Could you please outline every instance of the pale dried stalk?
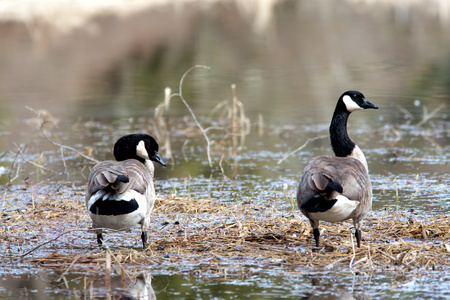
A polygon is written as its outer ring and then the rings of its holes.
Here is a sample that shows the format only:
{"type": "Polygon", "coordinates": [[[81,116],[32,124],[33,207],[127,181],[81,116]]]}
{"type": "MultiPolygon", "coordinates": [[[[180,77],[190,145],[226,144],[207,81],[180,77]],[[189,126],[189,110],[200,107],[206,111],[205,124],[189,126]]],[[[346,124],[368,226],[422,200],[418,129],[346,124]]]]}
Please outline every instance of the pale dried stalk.
{"type": "Polygon", "coordinates": [[[232,97],[231,116],[231,123],[232,141],[232,145],[233,149],[237,149],[237,111],[238,107],[237,102],[238,102],[236,92],[236,85],[232,83],[231,87],[232,91],[232,97]]]}
{"type": "Polygon", "coordinates": [[[260,137],[262,137],[264,133],[263,119],[263,115],[261,114],[262,113],[258,114],[258,133],[260,137]]]}
{"type": "Polygon", "coordinates": [[[290,156],[296,153],[306,147],[309,142],[320,139],[326,138],[329,136],[325,135],[323,136],[321,136],[312,138],[308,138],[306,142],[303,145],[291,152],[286,155],[281,159],[276,163],[279,164],[289,157],[290,156]]]}
{"type": "Polygon", "coordinates": [[[166,87],[165,92],[165,97],[163,102],[158,105],[155,109],[154,115],[155,127],[155,134],[157,139],[159,143],[163,145],[162,149],[163,148],[165,152],[164,155],[165,157],[170,159],[173,157],[171,147],[171,132],[169,118],[170,101],[171,95],[171,89],[166,87]]]}
{"type": "Polygon", "coordinates": [[[447,105],[444,103],[442,103],[432,111],[432,112],[428,114],[427,111],[426,107],[423,108],[424,114],[423,119],[418,123],[414,126],[417,128],[419,127],[428,121],[432,118],[442,109],[447,105]]]}
{"type": "MultiPolygon", "coordinates": [[[[22,160],[38,168],[48,172],[55,173],[57,173],[56,172],[47,168],[32,161],[25,159],[22,156],[22,160]]],[[[13,143],[16,147],[21,155],[25,154],[24,153],[25,148],[23,149],[15,143],[13,143]]]]}
{"type": "Polygon", "coordinates": [[[210,70],[210,68],[206,66],[200,65],[195,65],[187,70],[183,75],[180,81],[179,88],[179,92],[171,95],[170,98],[175,97],[179,97],[190,113],[195,123],[202,133],[207,143],[207,152],[208,162],[211,169],[212,170],[211,148],[211,142],[205,130],[198,120],[195,114],[190,106],[185,99],[182,92],[183,83],[186,76],[193,70],[197,68],[201,68],[205,69],[210,70]]]}
{"type": "MultiPolygon", "coordinates": [[[[58,147],[60,147],[61,151],[62,152],[64,148],[65,149],[75,152],[75,153],[84,158],[97,164],[99,161],[80,152],[74,148],[72,147],[60,144],[50,139],[44,132],[41,125],[40,129],[43,136],[52,144],[58,147]]],[[[64,159],[64,157],[62,153],[63,161],[64,159]]]]}
{"type": "Polygon", "coordinates": [[[130,279],[132,279],[132,278],[125,269],[121,263],[115,256],[111,251],[109,246],[105,245],[104,247],[106,248],[106,256],[105,269],[105,273],[106,273],[110,274],[111,270],[111,256],[114,260],[119,266],[124,274],[130,279]]]}
{"type": "Polygon", "coordinates": [[[353,255],[349,264],[350,269],[351,268],[353,264],[354,260],[356,256],[355,248],[353,238],[353,234],[350,234],[351,239],[352,251],[353,255]]]}
{"type": "Polygon", "coordinates": [[[69,150],[73,152],[86,159],[95,163],[99,163],[99,161],[80,152],[74,148],[72,147],[60,144],[50,139],[45,133],[43,129],[44,125],[47,123],[51,123],[56,126],[56,125],[51,116],[46,113],[44,115],[43,111],[37,111],[29,107],[27,107],[29,110],[35,113],[40,121],[39,130],[40,128],[41,133],[45,138],[48,141],[52,144],[60,148],[62,160],[67,174],[67,168],[63,151],[65,149],[69,150]]]}

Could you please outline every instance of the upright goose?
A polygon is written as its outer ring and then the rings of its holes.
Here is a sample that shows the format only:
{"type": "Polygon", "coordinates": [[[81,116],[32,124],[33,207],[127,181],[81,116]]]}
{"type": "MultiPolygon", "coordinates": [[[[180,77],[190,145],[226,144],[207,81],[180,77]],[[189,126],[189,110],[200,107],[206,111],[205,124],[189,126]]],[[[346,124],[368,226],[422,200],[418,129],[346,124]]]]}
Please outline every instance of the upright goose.
{"type": "Polygon", "coordinates": [[[147,233],[150,223],[150,214],[153,208],[155,200],[155,192],[153,183],[154,169],[153,160],[165,166],[166,164],[158,152],[158,145],[154,138],[146,134],[130,134],[120,138],[114,145],[114,155],[117,161],[104,161],[94,166],[90,173],[86,193],[87,210],[93,222],[93,228],[97,228],[97,241],[100,246],[103,241],[102,228],[107,228],[119,230],[131,228],[137,224],[141,224],[142,232],[141,236],[144,249],[147,241],[147,233]]]}
{"type": "Polygon", "coordinates": [[[360,247],[361,235],[361,223],[371,207],[372,199],[372,188],[368,173],[367,162],[363,153],[360,149],[349,137],[347,131],[347,122],[351,112],[369,108],[378,109],[378,106],[368,101],[363,94],[357,91],[347,91],[341,95],[337,103],[329,129],[331,145],[336,156],[319,156],[314,158],[306,165],[298,188],[297,201],[300,210],[309,220],[313,229],[313,235],[318,248],[320,233],[319,228],[319,220],[330,222],[339,222],[352,218],[354,223],[357,246],[360,247]]]}

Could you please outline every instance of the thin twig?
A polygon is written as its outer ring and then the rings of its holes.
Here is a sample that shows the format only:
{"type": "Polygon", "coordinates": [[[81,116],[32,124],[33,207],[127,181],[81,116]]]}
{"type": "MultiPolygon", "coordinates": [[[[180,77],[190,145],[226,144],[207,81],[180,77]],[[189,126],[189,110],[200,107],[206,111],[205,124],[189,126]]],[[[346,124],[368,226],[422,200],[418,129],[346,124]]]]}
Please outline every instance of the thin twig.
{"type": "Polygon", "coordinates": [[[84,158],[95,163],[99,163],[99,161],[80,152],[74,148],[72,148],[72,147],[60,144],[50,139],[44,132],[41,126],[40,129],[40,130],[43,136],[52,144],[56,146],[61,148],[61,152],[63,148],[74,152],[84,158]]]}
{"type": "Polygon", "coordinates": [[[65,234],[71,231],[75,231],[76,230],[71,230],[69,231],[65,231],[57,236],[42,243],[34,247],[30,250],[24,253],[25,254],[18,255],[18,257],[22,258],[26,256],[35,251],[41,247],[58,239],[65,234]]]}
{"type": "Polygon", "coordinates": [[[183,75],[180,81],[179,88],[179,92],[171,95],[170,99],[171,98],[176,96],[179,97],[190,113],[195,123],[202,133],[207,143],[207,153],[209,165],[212,170],[211,150],[210,149],[211,143],[209,138],[205,130],[198,120],[194,112],[185,99],[182,92],[183,83],[186,76],[193,70],[197,68],[203,68],[209,70],[210,70],[210,68],[206,66],[200,65],[195,65],[186,71],[183,75]]]}
{"type": "Polygon", "coordinates": [[[14,177],[12,178],[11,178],[14,167],[16,165],[16,160],[17,162],[20,153],[19,152],[15,154],[14,160],[11,166],[11,169],[8,175],[9,180],[9,184],[10,184],[16,179],[19,177],[20,167],[21,166],[20,161],[17,164],[18,164],[16,169],[16,173],[14,177]]]}
{"type": "Polygon", "coordinates": [[[57,173],[56,172],[45,167],[34,162],[23,158],[24,150],[25,149],[21,149],[17,144],[13,142],[14,146],[15,145],[19,152],[22,156],[22,160],[36,167],[48,172],[55,173],[57,173]]]}
{"type": "Polygon", "coordinates": [[[401,105],[397,105],[397,108],[401,111],[406,115],[409,117],[407,118],[413,119],[414,117],[409,111],[402,106],[401,105]]]}
{"type": "Polygon", "coordinates": [[[296,153],[306,147],[309,142],[320,139],[327,138],[328,136],[326,135],[321,136],[312,138],[308,138],[306,142],[301,146],[293,151],[289,153],[277,162],[278,165],[290,156],[296,153]]]}
{"type": "Polygon", "coordinates": [[[60,282],[63,278],[64,280],[65,275],[67,275],[69,271],[82,255],[79,255],[75,257],[69,266],[61,275],[56,281],[56,282],[60,282]]]}
{"type": "Polygon", "coordinates": [[[369,260],[371,267],[372,270],[374,268],[373,263],[372,256],[371,258],[370,244],[368,244],[368,254],[369,260]]]}
{"type": "Polygon", "coordinates": [[[82,157],[95,163],[99,163],[99,161],[80,152],[74,148],[64,145],[58,143],[50,139],[45,133],[43,129],[44,125],[47,123],[51,123],[56,126],[57,126],[53,120],[47,120],[41,116],[41,111],[37,111],[27,106],[26,108],[28,109],[36,114],[38,118],[42,118],[43,122],[40,124],[39,128],[43,136],[52,144],[56,146],[61,148],[61,153],[64,165],[67,173],[67,170],[63,152],[63,148],[74,152],[82,157]]]}
{"type": "Polygon", "coordinates": [[[422,120],[414,126],[417,128],[424,124],[425,123],[429,120],[442,109],[447,105],[444,102],[437,107],[430,113],[424,114],[424,116],[422,120]]]}
{"type": "Polygon", "coordinates": [[[225,156],[223,153],[219,162],[219,166],[222,173],[223,177],[231,182],[233,181],[227,176],[226,176],[222,163],[225,156]]]}
{"type": "Polygon", "coordinates": [[[393,261],[398,263],[408,268],[409,270],[414,269],[414,267],[406,263],[399,260],[398,260],[389,254],[385,252],[380,250],[379,253],[380,253],[385,256],[389,258],[393,261]]]}
{"type": "Polygon", "coordinates": [[[350,234],[351,240],[352,249],[353,255],[351,260],[349,264],[350,269],[351,268],[353,264],[354,260],[356,256],[355,248],[353,238],[353,234],[350,234]]]}

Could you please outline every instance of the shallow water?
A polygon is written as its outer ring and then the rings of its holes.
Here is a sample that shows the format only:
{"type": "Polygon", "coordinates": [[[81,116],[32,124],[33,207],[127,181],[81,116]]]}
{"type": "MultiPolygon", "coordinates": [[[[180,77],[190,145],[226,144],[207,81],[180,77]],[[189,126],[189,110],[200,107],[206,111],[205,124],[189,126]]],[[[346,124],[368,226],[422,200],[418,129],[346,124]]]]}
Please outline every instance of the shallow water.
{"type": "MultiPolygon", "coordinates": [[[[107,39],[113,32],[100,22],[103,39],[82,30],[60,37],[49,35],[49,42],[39,49],[18,24],[0,25],[0,30],[7,38],[0,45],[0,102],[2,106],[0,122],[0,183],[5,184],[14,179],[8,190],[19,194],[23,184],[43,193],[57,189],[64,191],[82,190],[92,163],[69,150],[63,150],[46,140],[38,127],[45,118],[44,132],[55,142],[72,147],[99,160],[112,158],[110,151],[115,140],[126,133],[146,131],[155,135],[154,108],[164,100],[164,88],[169,87],[177,93],[182,74],[192,66],[200,63],[212,69],[194,69],[184,80],[183,94],[204,128],[228,125],[226,110],[232,100],[231,84],[236,84],[237,97],[243,104],[251,128],[240,150],[233,152],[224,130],[212,130],[208,132],[215,145],[221,142],[222,147],[212,147],[212,170],[207,161],[206,143],[188,111],[178,98],[172,98],[168,115],[170,127],[172,156],[167,167],[156,166],[157,193],[227,201],[275,202],[279,210],[296,210],[295,195],[302,168],[310,158],[320,154],[331,154],[327,137],[310,141],[302,150],[286,158],[289,153],[301,146],[310,138],[327,136],[329,122],[337,99],[344,90],[358,89],[381,109],[354,113],[349,120],[349,134],[363,150],[368,160],[374,193],[373,214],[388,209],[413,211],[421,218],[450,213],[449,181],[450,113],[450,38],[448,22],[419,7],[409,7],[407,15],[399,14],[399,8],[340,1],[327,5],[314,1],[278,1],[264,24],[242,7],[214,5],[206,9],[194,5],[180,16],[173,7],[158,12],[159,19],[150,10],[138,18],[122,21],[129,40],[107,39]],[[46,110],[38,115],[26,106],[36,111],[46,110]],[[167,20],[176,20],[168,27],[167,20]],[[141,24],[148,30],[139,31],[141,24]]],[[[395,274],[373,274],[360,280],[358,276],[343,272],[326,272],[317,275],[318,287],[312,284],[316,275],[281,275],[282,272],[248,278],[215,278],[210,274],[178,275],[163,269],[152,273],[156,297],[202,298],[213,295],[218,299],[249,298],[260,299],[309,297],[311,292],[324,296],[366,293],[372,298],[448,298],[448,286],[435,281],[449,282],[448,273],[410,275],[397,282],[395,274]],[[334,281],[343,281],[343,294],[334,288],[334,281]],[[370,289],[353,283],[370,282],[370,289]]],[[[17,268],[18,275],[2,275],[4,293],[22,293],[24,288],[9,290],[11,280],[29,283],[57,275],[46,271],[40,275],[17,268]]],[[[83,288],[79,279],[74,288],[33,287],[26,293],[53,295],[57,298],[83,288]]],[[[108,25],[115,29],[119,22],[113,18],[108,25]]],[[[27,190],[21,198],[25,204],[30,198],[27,190]]],[[[82,274],[70,274],[73,278],[83,278],[82,274]]],[[[95,294],[105,292],[95,287],[95,294]]]]}
{"type": "Polygon", "coordinates": [[[12,274],[3,276],[0,291],[0,297],[15,299],[67,299],[88,298],[137,299],[277,299],[391,299],[399,298],[404,299],[443,299],[449,297],[450,277],[439,273],[428,273],[425,279],[419,274],[398,275],[389,273],[357,274],[348,271],[334,272],[301,271],[291,270],[284,276],[275,276],[268,274],[266,270],[255,270],[252,275],[243,280],[239,277],[218,275],[207,276],[174,274],[170,272],[154,270],[160,274],[154,275],[147,269],[132,279],[124,278],[118,275],[113,275],[108,278],[93,274],[74,273],[70,274],[61,274],[61,272],[40,272],[28,274],[12,274]]]}

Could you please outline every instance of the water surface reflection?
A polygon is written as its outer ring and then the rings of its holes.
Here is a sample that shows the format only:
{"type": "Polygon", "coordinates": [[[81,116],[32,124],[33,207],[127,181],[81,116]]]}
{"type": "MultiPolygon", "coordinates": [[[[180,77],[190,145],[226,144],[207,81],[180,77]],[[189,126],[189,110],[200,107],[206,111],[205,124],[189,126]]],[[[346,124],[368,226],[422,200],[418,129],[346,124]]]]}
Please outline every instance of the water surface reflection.
{"type": "Polygon", "coordinates": [[[134,276],[121,276],[115,275],[111,276],[76,273],[46,272],[42,271],[37,273],[11,275],[3,276],[2,281],[3,288],[0,291],[0,298],[17,299],[76,299],[80,298],[87,299],[144,299],[153,300],[157,299],[151,283],[153,277],[147,272],[134,276]]]}
{"type": "Polygon", "coordinates": [[[233,276],[227,277],[214,276],[210,278],[188,275],[166,274],[152,275],[147,271],[139,275],[130,277],[113,274],[109,281],[101,274],[96,275],[79,273],[67,274],[63,276],[59,273],[40,271],[42,272],[25,275],[12,275],[2,276],[3,287],[0,291],[1,298],[28,299],[47,299],[76,298],[101,299],[105,298],[116,299],[233,299],[239,294],[239,299],[381,299],[389,298],[416,299],[441,299],[449,294],[448,276],[431,275],[430,279],[418,281],[413,274],[396,275],[387,273],[355,274],[347,272],[291,272],[288,277],[263,274],[255,274],[244,280],[233,276]]]}

